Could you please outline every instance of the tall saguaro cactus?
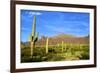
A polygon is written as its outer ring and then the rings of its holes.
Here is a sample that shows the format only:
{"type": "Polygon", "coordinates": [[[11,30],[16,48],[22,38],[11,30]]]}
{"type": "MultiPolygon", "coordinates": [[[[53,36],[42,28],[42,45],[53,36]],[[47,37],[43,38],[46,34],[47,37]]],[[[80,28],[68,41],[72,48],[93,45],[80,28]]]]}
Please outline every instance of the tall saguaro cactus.
{"type": "Polygon", "coordinates": [[[35,43],[38,39],[38,33],[34,32],[36,31],[36,16],[34,16],[33,24],[32,28],[32,32],[29,39],[30,43],[31,51],[31,59],[33,56],[33,50],[35,46],[35,43]]]}
{"type": "Polygon", "coordinates": [[[46,42],[46,55],[48,52],[48,45],[49,39],[47,37],[46,42]]]}
{"type": "Polygon", "coordinates": [[[63,53],[64,44],[63,40],[62,43],[62,51],[63,53]]]}

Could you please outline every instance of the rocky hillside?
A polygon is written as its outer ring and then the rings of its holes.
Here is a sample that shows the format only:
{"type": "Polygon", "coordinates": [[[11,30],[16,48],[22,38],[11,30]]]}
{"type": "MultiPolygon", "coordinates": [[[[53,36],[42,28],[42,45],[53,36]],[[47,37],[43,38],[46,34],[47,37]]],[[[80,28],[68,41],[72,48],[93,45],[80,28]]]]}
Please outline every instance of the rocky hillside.
{"type": "MultiPolygon", "coordinates": [[[[62,42],[63,41],[65,43],[80,44],[88,44],[89,42],[89,36],[81,37],[74,36],[70,35],[61,34],[56,36],[50,37],[49,38],[49,45],[54,45],[62,42]]],[[[46,38],[48,37],[44,37],[44,36],[36,42],[36,45],[44,45],[46,42],[46,38]]]]}

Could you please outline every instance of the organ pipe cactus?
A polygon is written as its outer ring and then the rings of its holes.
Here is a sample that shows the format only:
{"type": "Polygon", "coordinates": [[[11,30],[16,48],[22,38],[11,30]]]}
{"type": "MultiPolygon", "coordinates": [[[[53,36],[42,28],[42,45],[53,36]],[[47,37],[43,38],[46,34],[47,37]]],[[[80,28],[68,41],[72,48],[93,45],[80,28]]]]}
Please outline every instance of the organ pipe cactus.
{"type": "Polygon", "coordinates": [[[31,50],[31,59],[33,56],[33,49],[35,48],[35,44],[38,39],[38,33],[34,32],[36,31],[36,16],[34,16],[33,24],[32,28],[32,32],[29,38],[31,50]]]}

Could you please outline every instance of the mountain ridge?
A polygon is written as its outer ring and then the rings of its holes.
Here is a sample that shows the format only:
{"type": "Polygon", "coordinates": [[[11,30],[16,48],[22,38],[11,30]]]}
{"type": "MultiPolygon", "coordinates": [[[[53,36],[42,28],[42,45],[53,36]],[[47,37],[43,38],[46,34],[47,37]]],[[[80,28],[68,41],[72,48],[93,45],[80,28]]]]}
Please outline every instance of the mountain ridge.
{"type": "MultiPolygon", "coordinates": [[[[55,45],[62,42],[63,41],[65,43],[80,44],[89,44],[89,35],[87,36],[78,37],[80,36],[69,35],[67,34],[68,35],[64,34],[59,34],[57,35],[52,37],[48,37],[49,41],[49,45],[55,45]]],[[[46,43],[46,41],[47,37],[43,36],[42,38],[41,36],[41,40],[40,38],[36,43],[36,45],[45,45],[46,43]]]]}

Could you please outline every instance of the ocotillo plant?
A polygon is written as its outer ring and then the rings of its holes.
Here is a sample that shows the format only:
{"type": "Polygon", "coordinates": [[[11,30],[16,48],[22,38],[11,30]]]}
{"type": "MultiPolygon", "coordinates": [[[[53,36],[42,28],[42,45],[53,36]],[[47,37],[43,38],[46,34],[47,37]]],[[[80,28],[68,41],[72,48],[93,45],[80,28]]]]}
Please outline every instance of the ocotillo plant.
{"type": "Polygon", "coordinates": [[[36,16],[34,16],[34,19],[32,28],[32,32],[29,39],[30,43],[31,51],[31,59],[33,56],[33,50],[35,46],[35,43],[38,39],[38,33],[34,32],[36,31],[36,16]]]}
{"type": "Polygon", "coordinates": [[[48,45],[49,39],[47,37],[46,42],[46,55],[48,52],[48,45]]]}

